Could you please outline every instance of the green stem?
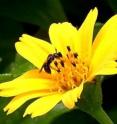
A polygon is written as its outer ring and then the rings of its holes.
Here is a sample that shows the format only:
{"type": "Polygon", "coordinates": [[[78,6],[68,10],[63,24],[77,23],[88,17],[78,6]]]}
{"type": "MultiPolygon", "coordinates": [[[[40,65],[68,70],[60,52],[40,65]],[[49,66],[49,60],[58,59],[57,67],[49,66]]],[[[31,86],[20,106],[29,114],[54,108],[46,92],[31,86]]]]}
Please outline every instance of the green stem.
{"type": "Polygon", "coordinates": [[[115,124],[113,122],[106,113],[100,106],[98,109],[94,109],[96,110],[90,113],[90,114],[101,124],[115,124]],[[91,113],[92,113],[93,114],[91,114],[91,113]]]}

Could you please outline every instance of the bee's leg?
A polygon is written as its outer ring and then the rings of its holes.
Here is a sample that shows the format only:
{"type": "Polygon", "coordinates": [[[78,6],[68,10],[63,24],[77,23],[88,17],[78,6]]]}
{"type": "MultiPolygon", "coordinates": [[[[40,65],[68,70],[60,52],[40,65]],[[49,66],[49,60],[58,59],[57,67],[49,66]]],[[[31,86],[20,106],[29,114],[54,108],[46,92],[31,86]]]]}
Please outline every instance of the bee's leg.
{"type": "Polygon", "coordinates": [[[44,63],[41,67],[42,68],[38,71],[41,72],[44,67],[44,63]]]}
{"type": "Polygon", "coordinates": [[[56,71],[56,72],[60,72],[60,68],[59,70],[57,61],[54,61],[54,66],[50,65],[50,68],[56,71]]]}

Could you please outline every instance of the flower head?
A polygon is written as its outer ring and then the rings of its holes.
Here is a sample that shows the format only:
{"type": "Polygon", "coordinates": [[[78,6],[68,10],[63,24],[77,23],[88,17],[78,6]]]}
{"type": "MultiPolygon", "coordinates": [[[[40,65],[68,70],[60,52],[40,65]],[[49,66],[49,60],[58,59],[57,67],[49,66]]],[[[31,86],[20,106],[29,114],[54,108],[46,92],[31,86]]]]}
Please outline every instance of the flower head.
{"type": "Polygon", "coordinates": [[[97,35],[92,43],[94,27],[97,16],[97,8],[90,11],[87,16],[83,23],[79,29],[77,29],[71,24],[67,22],[55,24],[55,23],[50,26],[49,30],[49,34],[51,43],[49,43],[43,40],[35,38],[31,36],[24,34],[15,45],[18,53],[37,67],[37,68],[29,71],[25,73],[19,77],[11,81],[0,84],[0,96],[9,97],[13,96],[14,97],[8,105],[4,109],[4,111],[8,111],[8,114],[12,113],[28,100],[34,98],[38,98],[28,106],[24,114],[25,117],[28,113],[33,117],[39,116],[44,114],[51,110],[56,104],[62,101],[65,106],[70,109],[74,107],[80,96],[83,90],[83,86],[85,82],[91,81],[97,75],[104,75],[117,74],[117,65],[116,61],[117,53],[117,35],[116,37],[117,29],[117,15],[113,16],[102,28],[97,35]]]}

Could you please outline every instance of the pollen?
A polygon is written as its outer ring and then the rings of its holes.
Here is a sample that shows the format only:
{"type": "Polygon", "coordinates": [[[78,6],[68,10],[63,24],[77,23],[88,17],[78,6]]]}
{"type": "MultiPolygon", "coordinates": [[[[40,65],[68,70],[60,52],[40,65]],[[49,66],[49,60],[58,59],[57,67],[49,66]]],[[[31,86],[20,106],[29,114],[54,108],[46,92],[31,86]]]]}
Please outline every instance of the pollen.
{"type": "Polygon", "coordinates": [[[60,92],[64,92],[68,90],[72,89],[79,86],[82,82],[86,81],[88,74],[88,70],[89,72],[88,66],[82,61],[80,59],[78,55],[78,53],[71,51],[73,50],[69,47],[71,46],[67,46],[66,49],[67,49],[67,53],[68,54],[64,55],[63,56],[61,52],[61,56],[57,58],[56,56],[55,58],[50,65],[50,68],[53,73],[54,73],[53,76],[54,74],[54,79],[56,80],[59,93],[60,92]]]}

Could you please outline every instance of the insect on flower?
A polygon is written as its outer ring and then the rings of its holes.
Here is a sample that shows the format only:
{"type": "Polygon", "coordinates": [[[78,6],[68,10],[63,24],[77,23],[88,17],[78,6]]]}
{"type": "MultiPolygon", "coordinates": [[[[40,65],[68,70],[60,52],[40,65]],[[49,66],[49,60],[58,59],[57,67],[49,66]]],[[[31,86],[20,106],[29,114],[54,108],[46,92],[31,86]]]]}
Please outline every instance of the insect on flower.
{"type": "MultiPolygon", "coordinates": [[[[50,54],[48,55],[47,59],[42,66],[40,70],[40,72],[41,72],[43,68],[44,68],[44,69],[47,73],[51,73],[50,65],[55,58],[58,58],[58,60],[61,56],[62,58],[62,56],[61,52],[57,52],[56,50],[56,53],[50,54]]],[[[56,64],[56,63],[55,62],[55,64],[56,64]]]]}

